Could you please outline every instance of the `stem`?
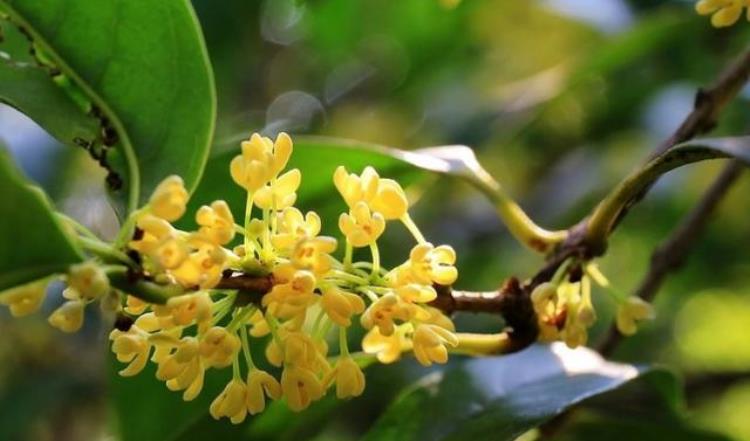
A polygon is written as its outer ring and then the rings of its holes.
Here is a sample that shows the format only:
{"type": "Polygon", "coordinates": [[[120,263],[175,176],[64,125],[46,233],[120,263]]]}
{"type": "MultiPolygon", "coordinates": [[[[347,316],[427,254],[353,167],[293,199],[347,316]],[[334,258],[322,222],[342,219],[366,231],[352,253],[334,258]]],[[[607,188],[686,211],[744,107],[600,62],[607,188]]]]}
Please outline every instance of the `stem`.
{"type": "Polygon", "coordinates": [[[371,242],[370,247],[373,262],[372,273],[371,272],[372,277],[379,275],[380,269],[380,256],[378,247],[376,242],[371,242]]]}
{"type": "Polygon", "coordinates": [[[690,145],[683,144],[650,161],[643,167],[633,172],[622,181],[601,201],[592,214],[588,222],[586,234],[586,241],[594,254],[599,255],[603,253],[606,247],[607,239],[615,224],[619,220],[621,213],[631,205],[643,191],[653,184],[660,176],[678,167],[700,161],[724,157],[727,156],[720,152],[700,147],[699,143],[690,145]]]}
{"type": "Polygon", "coordinates": [[[346,243],[344,261],[344,266],[347,270],[351,269],[352,265],[353,251],[353,247],[347,238],[346,243]]]}
{"type": "Polygon", "coordinates": [[[148,206],[145,206],[140,209],[132,212],[126,219],[119,231],[113,243],[113,246],[118,249],[123,247],[133,236],[133,234],[138,218],[144,211],[148,209],[148,206]]]}
{"type": "Polygon", "coordinates": [[[248,259],[251,255],[254,249],[248,233],[250,225],[253,205],[253,193],[248,191],[247,193],[245,214],[244,219],[244,227],[245,231],[244,238],[245,255],[245,259],[248,259]]]}
{"type": "Polygon", "coordinates": [[[78,241],[82,248],[107,262],[112,262],[121,263],[132,267],[136,266],[132,259],[122,252],[115,249],[110,245],[97,239],[96,240],[86,237],[77,237],[78,241]]]}
{"type": "Polygon", "coordinates": [[[347,331],[345,327],[339,325],[339,346],[340,346],[339,350],[342,357],[348,357],[349,353],[347,335],[347,331]]]}
{"type": "Polygon", "coordinates": [[[542,228],[535,224],[522,209],[487,172],[480,168],[466,179],[486,196],[493,204],[499,216],[505,224],[510,232],[519,242],[533,250],[542,253],[547,253],[557,245],[566,240],[568,236],[567,231],[550,231],[542,228]]]}
{"type": "Polygon", "coordinates": [[[498,334],[455,333],[459,343],[455,348],[450,348],[451,352],[469,355],[489,355],[502,354],[508,351],[510,344],[510,340],[508,334],[503,332],[498,334]]]}
{"type": "Polygon", "coordinates": [[[62,213],[56,212],[56,216],[61,220],[66,223],[70,225],[80,233],[93,240],[100,241],[99,237],[95,235],[92,231],[83,225],[73,218],[62,213]]]}
{"type": "Polygon", "coordinates": [[[407,211],[401,218],[400,220],[409,231],[418,243],[421,244],[427,243],[425,239],[418,227],[414,222],[409,213],[407,211]]]}
{"type": "Polygon", "coordinates": [[[130,295],[150,303],[161,304],[165,304],[169,298],[177,296],[185,293],[184,289],[178,285],[161,285],[146,280],[135,278],[130,269],[124,266],[111,266],[107,268],[106,273],[112,286],[130,295]]]}
{"type": "Polygon", "coordinates": [[[232,361],[233,369],[233,379],[236,380],[241,380],[241,375],[238,356],[237,358],[236,354],[232,361]]]}
{"type": "Polygon", "coordinates": [[[242,348],[245,359],[248,366],[248,370],[252,370],[256,368],[252,358],[251,352],[249,347],[249,343],[247,335],[247,331],[244,327],[240,330],[240,334],[242,343],[242,348]]]}

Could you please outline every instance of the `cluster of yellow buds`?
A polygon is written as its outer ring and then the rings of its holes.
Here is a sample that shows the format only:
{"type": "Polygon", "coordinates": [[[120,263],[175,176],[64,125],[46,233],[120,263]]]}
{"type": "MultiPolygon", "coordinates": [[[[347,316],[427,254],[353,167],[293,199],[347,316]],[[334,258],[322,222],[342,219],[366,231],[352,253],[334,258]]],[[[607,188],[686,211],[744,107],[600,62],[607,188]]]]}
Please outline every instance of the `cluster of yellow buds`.
{"type": "MultiPolygon", "coordinates": [[[[610,284],[594,263],[588,263],[570,272],[570,265],[563,265],[551,281],[538,285],[530,295],[537,318],[539,330],[539,340],[544,342],[563,341],[571,348],[586,345],[588,338],[588,330],[595,322],[597,317],[592,302],[591,289],[592,281],[604,288],[608,288],[610,284]]],[[[637,330],[637,322],[654,318],[652,306],[638,297],[622,297],[612,292],[617,304],[617,315],[616,324],[620,332],[625,335],[633,335],[637,330]]]]}
{"type": "Polygon", "coordinates": [[[348,328],[360,324],[367,332],[361,348],[384,363],[396,361],[404,351],[412,350],[420,364],[446,363],[449,348],[458,344],[450,318],[428,304],[438,296],[433,284],[450,285],[457,279],[455,251],[448,246],[434,246],[426,241],[408,214],[408,201],[399,183],[381,177],[369,166],[358,176],[338,167],[332,180],[349,208],[339,217],[339,227],[345,239],[343,260],[333,256],[338,240],[320,235],[322,221],[315,212],[303,213],[293,206],[302,177],[299,169],[285,170],[293,149],[291,137],[283,133],[274,140],[255,134],[241,144],[242,152],[230,164],[231,178],[248,193],[243,225],[236,224],[229,206],[222,200],[200,208],[195,215],[198,231],[184,232],[170,225],[184,214],[188,196],[179,177],[169,177],[158,186],[150,200],[135,216],[135,234],[127,247],[137,253],[146,277],[158,283],[180,286],[188,293],[170,298],[165,305],[150,304],[129,295],[123,311],[135,319],[131,327],[111,331],[112,349],[119,361],[127,364],[120,375],[129,376],[142,372],[149,359],[157,365],[156,375],[170,390],[183,391],[184,400],[194,399],[202,390],[206,370],[232,367],[233,377],[210,407],[210,415],[237,423],[265,408],[267,399],[284,399],[292,410],[302,410],[334,388],[338,398],[358,397],[365,388],[364,373],[349,349],[348,328]],[[408,260],[390,271],[382,267],[377,242],[389,221],[400,220],[416,239],[408,260]],[[248,300],[242,290],[222,288],[221,280],[236,277],[266,278],[272,281],[270,290],[258,298],[248,300]],[[369,248],[371,260],[353,261],[356,248],[369,248]],[[338,355],[329,355],[329,336],[338,335],[338,355]],[[261,215],[252,216],[255,207],[261,215]],[[238,233],[239,243],[232,243],[238,233]]]}
{"type": "MultiPolygon", "coordinates": [[[[737,22],[746,8],[750,7],[750,1],[746,0],[699,0],[695,6],[696,11],[701,15],[711,15],[711,22],[714,27],[725,27],[730,26],[737,22]]],[[[748,9],[747,16],[750,21],[750,9],[748,9]]]]}

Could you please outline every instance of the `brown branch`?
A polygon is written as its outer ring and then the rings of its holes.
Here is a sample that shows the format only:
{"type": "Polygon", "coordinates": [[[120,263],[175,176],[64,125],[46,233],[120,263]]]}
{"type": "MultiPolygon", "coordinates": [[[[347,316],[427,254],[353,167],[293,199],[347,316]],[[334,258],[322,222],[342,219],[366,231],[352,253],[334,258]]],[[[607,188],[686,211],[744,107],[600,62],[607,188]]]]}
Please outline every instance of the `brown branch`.
{"type": "MultiPolygon", "coordinates": [[[[737,161],[732,161],[723,170],[699,202],[667,239],[654,250],[651,259],[651,263],[647,273],[636,290],[634,295],[650,301],[654,298],[667,276],[681,267],[688,255],[697,238],[706,226],[719,203],[743,171],[743,165],[737,161]]],[[[607,356],[611,354],[622,339],[621,335],[613,325],[598,349],[601,354],[607,356]]]]}

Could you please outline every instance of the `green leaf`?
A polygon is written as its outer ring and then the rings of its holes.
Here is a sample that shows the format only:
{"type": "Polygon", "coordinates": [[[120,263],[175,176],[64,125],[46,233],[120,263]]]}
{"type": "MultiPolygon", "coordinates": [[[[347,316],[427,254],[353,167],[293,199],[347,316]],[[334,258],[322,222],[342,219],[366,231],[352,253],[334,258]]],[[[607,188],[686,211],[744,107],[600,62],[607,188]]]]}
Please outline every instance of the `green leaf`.
{"type": "Polygon", "coordinates": [[[190,3],[185,0],[167,0],[156,2],[144,0],[1,0],[0,6],[8,15],[10,21],[23,28],[33,41],[36,52],[64,75],[101,114],[103,121],[111,125],[117,135],[116,139],[105,140],[105,144],[115,144],[115,150],[107,153],[107,163],[126,185],[114,195],[131,210],[148,198],[151,191],[166,175],[175,174],[181,175],[190,190],[196,186],[204,166],[213,132],[216,105],[213,78],[200,29],[190,3]]]}
{"type": "Polygon", "coordinates": [[[447,370],[429,375],[399,398],[376,423],[365,439],[370,441],[381,440],[456,440],[475,439],[512,440],[528,430],[561,413],[566,409],[586,399],[614,389],[648,372],[647,368],[604,361],[596,352],[586,348],[569,349],[560,342],[549,346],[535,345],[520,353],[500,357],[466,360],[447,370]]]}
{"type": "Polygon", "coordinates": [[[65,144],[90,145],[95,143],[99,135],[99,122],[94,118],[84,113],[65,92],[62,88],[55,84],[49,75],[44,69],[25,63],[15,63],[9,60],[0,60],[0,101],[13,107],[25,114],[35,121],[59,141],[65,144]]]}
{"type": "Polygon", "coordinates": [[[57,272],[64,271],[66,267],[81,260],[82,254],[55,217],[49,204],[41,190],[30,186],[12,163],[11,159],[5,150],[0,150],[0,186],[3,196],[0,206],[0,273],[0,291],[15,286],[41,278],[57,272]]]}

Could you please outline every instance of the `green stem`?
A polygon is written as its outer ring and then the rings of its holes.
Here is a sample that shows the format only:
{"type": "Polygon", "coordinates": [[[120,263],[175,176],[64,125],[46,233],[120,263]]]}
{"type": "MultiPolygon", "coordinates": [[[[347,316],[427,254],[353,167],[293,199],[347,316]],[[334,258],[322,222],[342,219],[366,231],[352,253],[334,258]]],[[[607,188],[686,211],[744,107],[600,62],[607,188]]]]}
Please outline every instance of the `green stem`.
{"type": "Polygon", "coordinates": [[[142,279],[134,279],[131,274],[129,268],[122,266],[113,265],[108,267],[105,271],[110,281],[111,285],[123,292],[150,303],[158,304],[162,304],[166,303],[168,299],[185,293],[184,289],[178,285],[162,285],[142,279]]]}
{"type": "Polygon", "coordinates": [[[83,249],[110,263],[121,263],[133,267],[137,266],[134,261],[124,253],[114,248],[110,245],[97,239],[93,239],[86,237],[78,237],[77,240],[83,249]]]}
{"type": "Polygon", "coordinates": [[[239,330],[241,338],[243,354],[249,370],[252,370],[256,368],[252,358],[247,335],[247,329],[243,328],[239,330]]]}
{"type": "Polygon", "coordinates": [[[407,211],[401,218],[400,220],[409,231],[418,243],[423,245],[426,241],[420,230],[411,217],[407,211]]]}
{"type": "Polygon", "coordinates": [[[350,356],[349,355],[348,343],[347,336],[347,331],[345,327],[339,325],[339,344],[340,348],[339,349],[341,356],[346,357],[350,356]]]}
{"type": "Polygon", "coordinates": [[[252,246],[251,248],[252,243],[248,234],[250,225],[253,205],[253,193],[248,191],[247,193],[245,213],[244,220],[244,224],[245,232],[244,236],[245,258],[248,259],[252,254],[254,250],[252,246]]]}
{"type": "Polygon", "coordinates": [[[596,254],[601,254],[606,247],[608,237],[623,211],[662,175],[681,166],[705,160],[727,157],[726,153],[700,145],[700,141],[696,141],[695,144],[683,144],[672,148],[662,155],[650,161],[645,165],[629,175],[616,186],[597,206],[589,218],[587,225],[586,242],[596,254]]]}
{"type": "Polygon", "coordinates": [[[56,216],[62,221],[72,226],[77,231],[90,239],[99,241],[100,239],[89,229],[83,225],[73,218],[62,213],[56,212],[56,216]]]}
{"type": "Polygon", "coordinates": [[[370,248],[372,256],[373,263],[372,272],[372,277],[379,275],[380,269],[380,255],[378,247],[376,242],[370,243],[370,248]]]}
{"type": "Polygon", "coordinates": [[[480,168],[471,175],[466,177],[468,181],[484,194],[491,201],[499,216],[505,224],[512,235],[522,244],[538,252],[546,253],[565,240],[568,236],[567,231],[550,231],[542,228],[535,224],[522,209],[487,172],[480,168]]]}
{"type": "Polygon", "coordinates": [[[344,267],[348,270],[352,267],[353,251],[353,247],[347,238],[346,243],[345,250],[344,263],[344,267]]]}

